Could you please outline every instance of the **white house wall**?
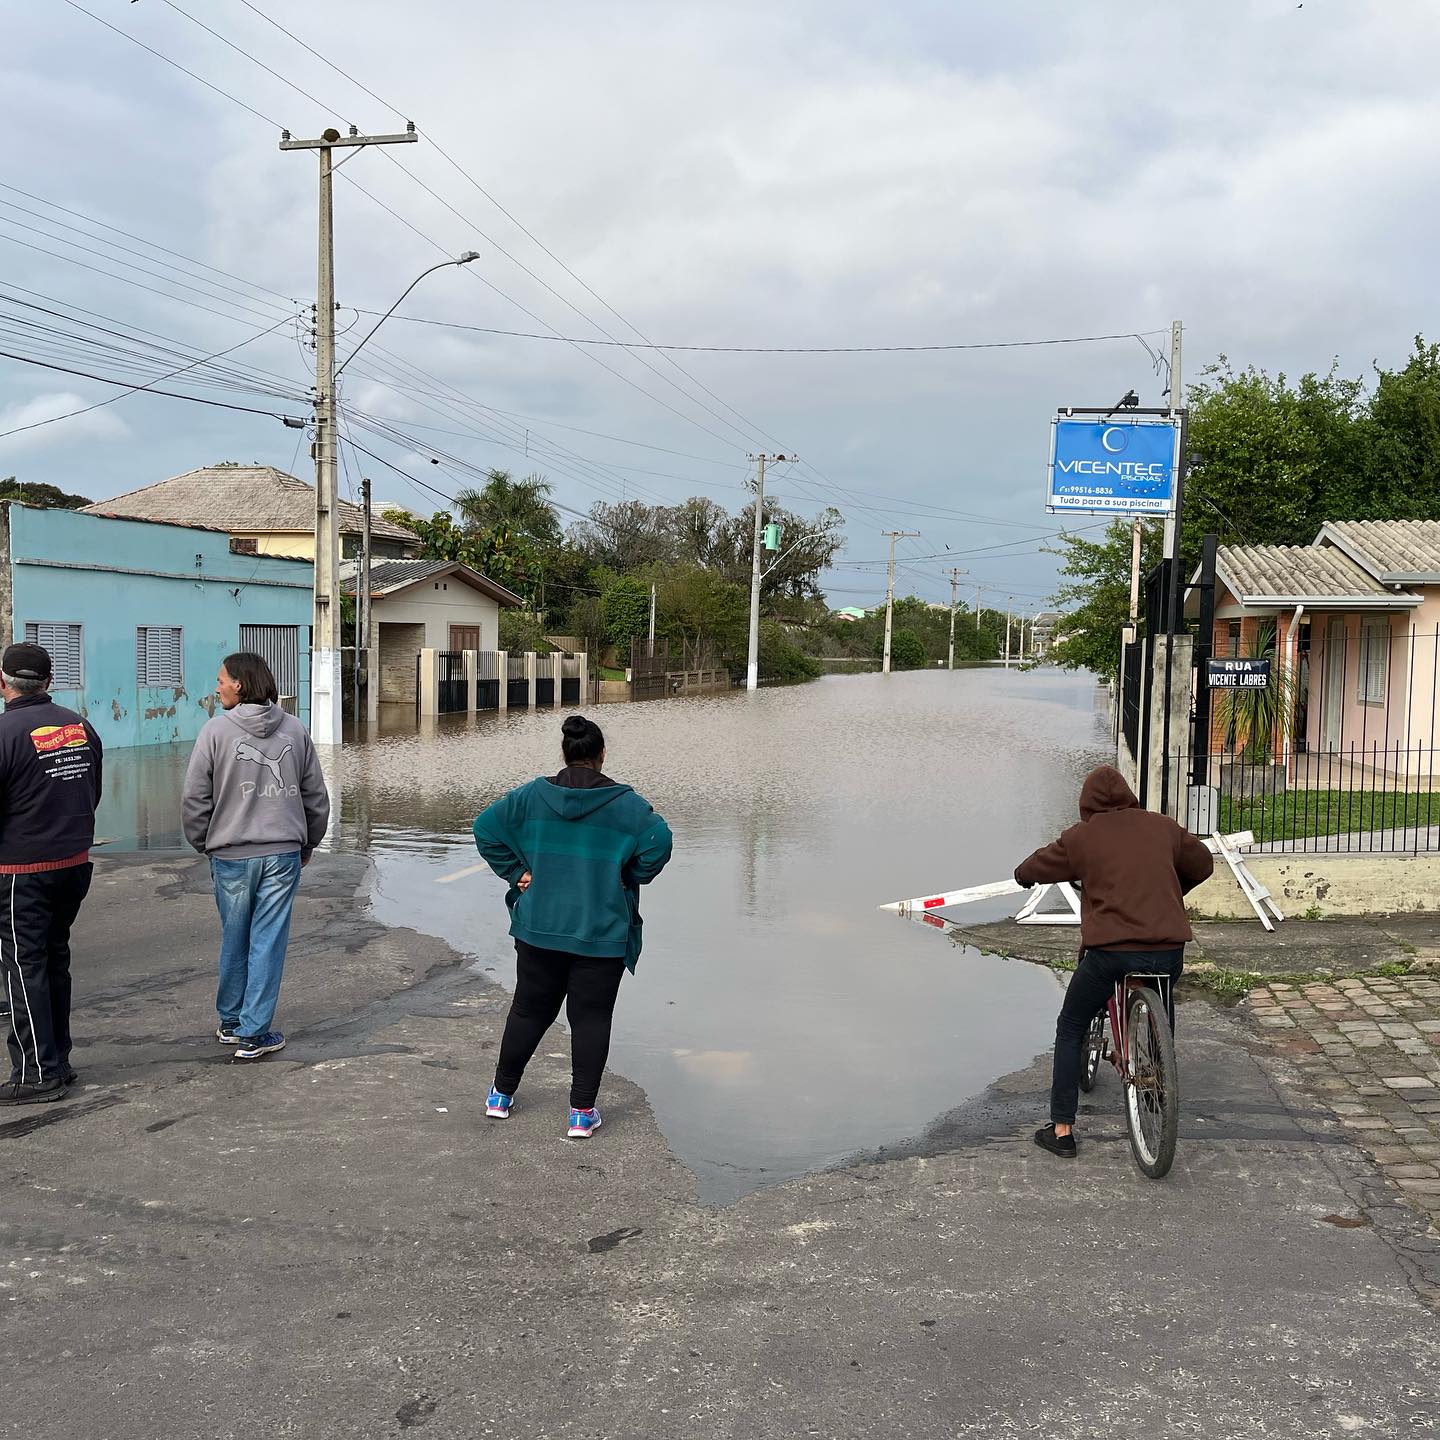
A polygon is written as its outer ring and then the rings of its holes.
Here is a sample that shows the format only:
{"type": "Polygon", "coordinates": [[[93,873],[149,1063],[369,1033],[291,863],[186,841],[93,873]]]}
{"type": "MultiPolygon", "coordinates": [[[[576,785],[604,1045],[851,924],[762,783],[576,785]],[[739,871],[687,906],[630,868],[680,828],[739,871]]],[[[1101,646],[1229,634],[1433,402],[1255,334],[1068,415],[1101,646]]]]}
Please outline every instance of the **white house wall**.
{"type": "Polygon", "coordinates": [[[372,616],[377,624],[419,624],[425,627],[424,647],[439,650],[450,650],[450,625],[480,626],[480,650],[498,650],[499,603],[481,594],[462,581],[453,577],[436,581],[426,581],[401,593],[375,600],[372,616]]]}

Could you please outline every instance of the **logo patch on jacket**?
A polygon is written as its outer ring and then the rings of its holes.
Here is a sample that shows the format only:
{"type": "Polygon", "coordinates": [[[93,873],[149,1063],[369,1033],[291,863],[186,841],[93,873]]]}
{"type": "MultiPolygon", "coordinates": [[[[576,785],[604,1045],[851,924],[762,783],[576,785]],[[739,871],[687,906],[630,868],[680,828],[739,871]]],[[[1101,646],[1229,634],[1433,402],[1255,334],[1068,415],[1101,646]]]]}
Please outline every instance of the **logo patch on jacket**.
{"type": "Polygon", "coordinates": [[[41,726],[30,732],[30,737],[38,754],[46,754],[62,749],[88,746],[88,737],[83,724],[68,724],[63,726],[41,726]]]}

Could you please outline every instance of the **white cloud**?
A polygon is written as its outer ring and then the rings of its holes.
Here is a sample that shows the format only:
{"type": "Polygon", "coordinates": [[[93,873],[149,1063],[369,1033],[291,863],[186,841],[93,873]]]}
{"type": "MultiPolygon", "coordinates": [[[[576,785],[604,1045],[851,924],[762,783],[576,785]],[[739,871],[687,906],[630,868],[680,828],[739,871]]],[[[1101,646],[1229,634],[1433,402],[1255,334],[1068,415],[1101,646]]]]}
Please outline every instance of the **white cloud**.
{"type": "Polygon", "coordinates": [[[72,392],[53,392],[39,395],[25,401],[9,403],[0,408],[0,456],[76,444],[83,441],[119,439],[130,435],[129,426],[108,407],[74,415],[97,402],[72,392]],[[12,430],[24,433],[3,435],[12,430]]]}

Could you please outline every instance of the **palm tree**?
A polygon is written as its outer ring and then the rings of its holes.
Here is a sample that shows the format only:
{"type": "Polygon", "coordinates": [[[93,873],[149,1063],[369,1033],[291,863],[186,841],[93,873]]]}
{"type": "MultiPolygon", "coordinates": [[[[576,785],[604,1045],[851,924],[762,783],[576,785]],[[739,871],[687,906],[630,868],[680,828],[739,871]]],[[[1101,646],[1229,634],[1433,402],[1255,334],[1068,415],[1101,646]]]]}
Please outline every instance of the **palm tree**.
{"type": "Polygon", "coordinates": [[[1250,765],[1271,763],[1282,729],[1293,715],[1298,686],[1294,667],[1282,663],[1276,652],[1276,625],[1271,622],[1258,627],[1241,658],[1271,659],[1268,682],[1264,688],[1227,689],[1216,692],[1215,711],[1234,752],[1250,765]]]}
{"type": "Polygon", "coordinates": [[[456,497],[457,509],[466,528],[479,532],[499,530],[518,533],[539,544],[542,549],[552,549],[560,544],[562,535],[558,516],[550,501],[554,488],[544,476],[533,474],[517,481],[506,471],[491,469],[483,488],[462,490],[456,497]]]}

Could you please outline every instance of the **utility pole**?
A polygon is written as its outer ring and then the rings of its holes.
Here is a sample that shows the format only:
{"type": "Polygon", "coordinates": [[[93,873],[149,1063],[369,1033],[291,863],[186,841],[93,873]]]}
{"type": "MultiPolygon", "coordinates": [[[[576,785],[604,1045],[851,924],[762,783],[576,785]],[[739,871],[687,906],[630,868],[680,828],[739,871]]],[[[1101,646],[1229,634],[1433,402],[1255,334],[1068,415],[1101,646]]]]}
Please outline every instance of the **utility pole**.
{"type": "Polygon", "coordinates": [[[1007,611],[1004,654],[1004,664],[1008,667],[1010,660],[1011,634],[1013,603],[1013,596],[1007,600],[1007,611]]]}
{"type": "Polygon", "coordinates": [[[1137,516],[1132,522],[1132,546],[1129,611],[1130,624],[1132,628],[1137,624],[1138,616],[1142,539],[1142,520],[1137,516]]]}
{"type": "Polygon", "coordinates": [[[984,586],[977,583],[976,592],[976,629],[978,634],[981,628],[981,603],[984,586]]]}
{"type": "MultiPolygon", "coordinates": [[[[761,586],[761,555],[764,527],[763,514],[765,469],[767,462],[787,462],[787,457],[781,453],[770,457],[762,453],[751,457],[758,465],[754,519],[749,635],[747,666],[747,691],[758,690],[759,615],[761,586]]],[[[790,456],[790,461],[798,460],[796,456],[790,456]]]]}
{"type": "Polygon", "coordinates": [[[959,577],[969,572],[962,569],[951,568],[949,572],[951,587],[950,621],[949,630],[948,669],[953,671],[954,665],[954,641],[957,598],[957,586],[959,577]]]}
{"type": "Polygon", "coordinates": [[[918,537],[919,532],[892,531],[881,533],[889,538],[890,543],[887,573],[887,590],[882,673],[891,674],[891,650],[893,619],[893,602],[895,551],[896,543],[899,538],[918,537]]]}
{"type": "MultiPolygon", "coordinates": [[[[367,711],[369,704],[370,689],[374,682],[370,666],[372,531],[372,488],[370,478],[361,478],[363,518],[361,560],[356,599],[356,625],[357,647],[354,665],[358,676],[363,659],[367,711]]],[[[358,729],[360,718],[358,686],[354,718],[358,729]]]]}
{"type": "Polygon", "coordinates": [[[412,123],[406,133],[364,137],[352,126],[347,137],[331,127],[315,140],[293,140],[288,131],[282,131],[281,150],[316,150],[319,154],[318,274],[316,316],[315,444],[316,504],[312,631],[310,663],[311,695],[310,727],[313,740],[320,745],[339,745],[342,739],[340,680],[339,530],[335,374],[335,317],[333,227],[333,150],[381,144],[413,143],[419,140],[412,123]]]}
{"type": "MultiPolygon", "coordinates": [[[[1184,406],[1182,378],[1182,344],[1183,326],[1181,321],[1172,321],[1169,387],[1168,401],[1172,416],[1184,406]]],[[[1178,555],[1177,544],[1176,519],[1173,513],[1165,518],[1163,553],[1165,557],[1174,558],[1178,555]]]]}
{"type": "Polygon", "coordinates": [[[649,630],[648,634],[647,651],[648,657],[653,659],[655,642],[656,626],[656,584],[652,581],[650,599],[649,630]]]}

